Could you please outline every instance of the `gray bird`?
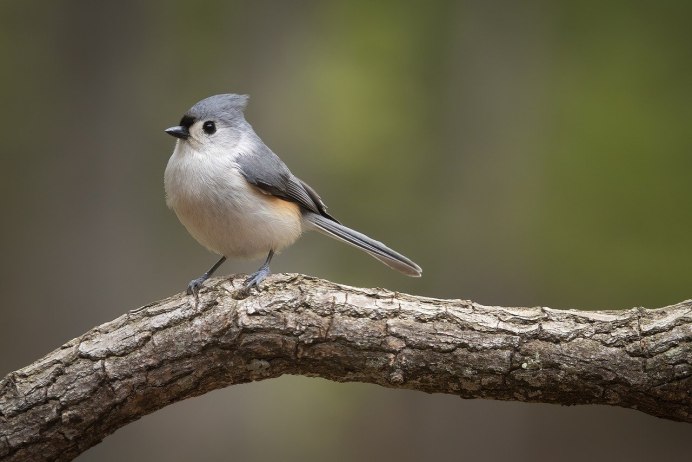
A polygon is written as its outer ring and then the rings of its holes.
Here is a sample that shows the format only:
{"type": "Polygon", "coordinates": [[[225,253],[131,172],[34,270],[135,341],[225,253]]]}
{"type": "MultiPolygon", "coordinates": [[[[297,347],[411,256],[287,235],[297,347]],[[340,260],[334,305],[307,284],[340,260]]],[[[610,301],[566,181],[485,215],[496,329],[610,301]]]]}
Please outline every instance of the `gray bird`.
{"type": "Polygon", "coordinates": [[[255,259],[266,255],[266,260],[258,270],[245,280],[245,290],[256,287],[270,274],[269,266],[273,255],[295,242],[304,230],[315,230],[359,248],[388,266],[408,276],[419,277],[423,271],[417,264],[383,244],[341,224],[327,212],[327,208],[315,190],[291,173],[282,160],[264,144],[244,117],[243,112],[249,99],[248,95],[220,94],[201,100],[187,111],[178,125],[164,130],[178,139],[175,148],[166,168],[164,177],[167,205],[171,208],[188,231],[200,244],[222,257],[205,273],[188,284],[187,293],[196,295],[202,285],[227,258],[255,259]]]}

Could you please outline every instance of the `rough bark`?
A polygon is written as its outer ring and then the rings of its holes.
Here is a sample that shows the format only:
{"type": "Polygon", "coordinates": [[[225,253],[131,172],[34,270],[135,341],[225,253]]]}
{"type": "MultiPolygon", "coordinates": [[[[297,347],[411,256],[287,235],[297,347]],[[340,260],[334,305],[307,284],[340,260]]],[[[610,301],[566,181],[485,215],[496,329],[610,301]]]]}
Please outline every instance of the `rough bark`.
{"type": "Polygon", "coordinates": [[[543,308],[487,307],[468,301],[418,297],[377,289],[353,288],[299,275],[276,275],[266,281],[261,292],[242,298],[237,290],[241,280],[212,280],[197,300],[181,294],[140,308],[95,328],[26,367],[8,375],[0,383],[0,460],[70,460],[120,427],[170,403],[233,384],[293,374],[323,377],[330,380],[367,382],[389,387],[455,394],[461,397],[571,404],[606,404],[632,408],[664,418],[692,423],[692,300],[660,309],[637,308],[624,311],[580,311],[543,308]]]}

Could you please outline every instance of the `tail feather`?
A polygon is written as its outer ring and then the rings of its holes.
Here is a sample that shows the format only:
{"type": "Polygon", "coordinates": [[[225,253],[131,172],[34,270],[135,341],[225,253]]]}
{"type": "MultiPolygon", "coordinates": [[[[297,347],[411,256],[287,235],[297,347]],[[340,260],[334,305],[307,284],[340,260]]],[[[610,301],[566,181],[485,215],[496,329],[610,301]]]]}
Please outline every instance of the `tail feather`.
{"type": "Polygon", "coordinates": [[[411,277],[420,277],[422,274],[422,270],[416,263],[399,253],[391,249],[382,243],[325,217],[311,212],[304,213],[304,220],[313,225],[315,229],[329,236],[340,240],[362,250],[391,268],[411,277]]]}

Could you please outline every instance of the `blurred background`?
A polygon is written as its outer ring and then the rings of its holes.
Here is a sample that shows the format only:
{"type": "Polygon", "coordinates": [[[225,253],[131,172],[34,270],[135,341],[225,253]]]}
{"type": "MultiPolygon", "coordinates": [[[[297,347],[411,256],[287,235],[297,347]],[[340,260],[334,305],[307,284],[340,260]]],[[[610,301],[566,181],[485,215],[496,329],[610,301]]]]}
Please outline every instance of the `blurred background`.
{"type": "MultiPolygon", "coordinates": [[[[356,286],[376,286],[427,296],[470,299],[485,304],[593,309],[665,306],[691,297],[692,257],[692,39],[690,2],[577,2],[165,1],[0,1],[0,209],[0,286],[3,296],[0,321],[0,376],[26,365],[70,339],[129,310],[180,291],[217,260],[192,239],[165,205],[161,178],[175,141],[164,133],[197,100],[222,91],[251,94],[246,116],[264,141],[302,178],[318,190],[337,218],[409,255],[425,269],[423,279],[404,278],[361,252],[312,233],[274,260],[274,272],[301,272],[356,286]]],[[[125,427],[81,456],[79,461],[362,460],[672,460],[689,456],[692,427],[623,409],[478,401],[298,377],[232,387],[167,407],[125,427]]],[[[257,269],[258,262],[227,262],[220,274],[257,269]]]]}

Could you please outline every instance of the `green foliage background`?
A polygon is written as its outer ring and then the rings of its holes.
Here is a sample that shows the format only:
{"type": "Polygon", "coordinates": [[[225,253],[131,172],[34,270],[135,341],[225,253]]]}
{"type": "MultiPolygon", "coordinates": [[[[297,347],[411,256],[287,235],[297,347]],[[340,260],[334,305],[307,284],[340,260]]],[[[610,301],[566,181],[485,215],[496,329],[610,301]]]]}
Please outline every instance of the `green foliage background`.
{"type": "MultiPolygon", "coordinates": [[[[275,259],[274,271],[302,272],[357,286],[378,286],[423,295],[472,299],[481,303],[591,309],[665,306],[690,297],[692,242],[692,39],[690,2],[422,2],[113,1],[0,1],[0,127],[1,286],[4,297],[0,327],[0,374],[19,368],[67,340],[134,307],[178,291],[215,261],[187,235],[163,201],[162,174],[174,142],[162,132],[197,100],[220,91],[252,94],[247,116],[259,134],[299,176],[318,189],[336,217],[412,257],[425,269],[422,280],[406,279],[352,249],[312,234],[275,259]]],[[[632,460],[669,459],[689,453],[689,428],[626,410],[587,407],[573,408],[478,401],[289,377],[225,390],[167,408],[116,433],[79,460],[359,460],[363,459],[578,460],[596,455],[632,460]]],[[[223,268],[228,272],[253,270],[260,262],[232,262],[223,268]]]]}

